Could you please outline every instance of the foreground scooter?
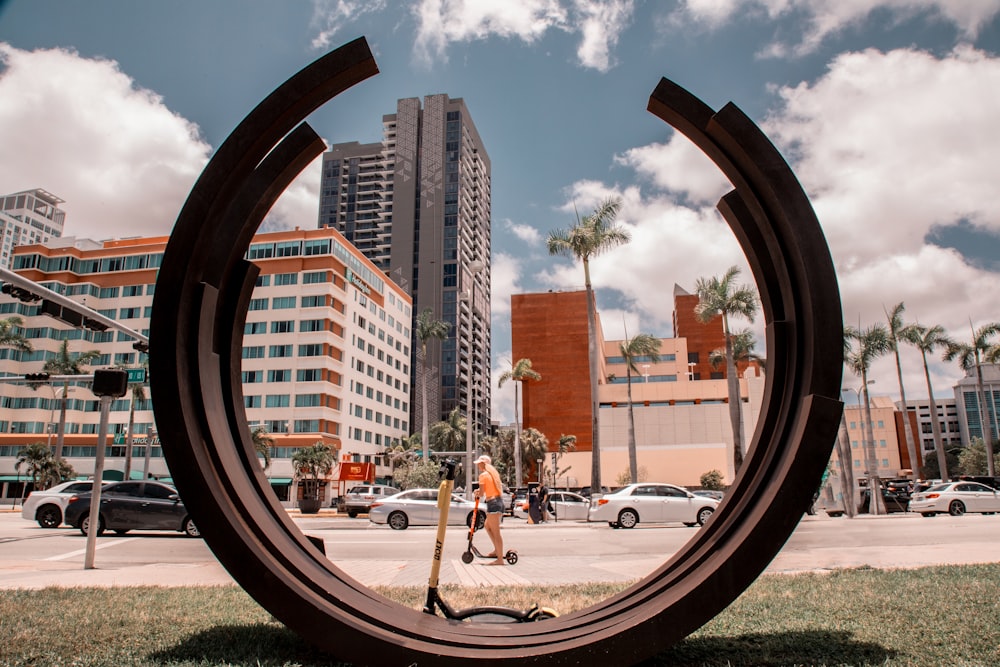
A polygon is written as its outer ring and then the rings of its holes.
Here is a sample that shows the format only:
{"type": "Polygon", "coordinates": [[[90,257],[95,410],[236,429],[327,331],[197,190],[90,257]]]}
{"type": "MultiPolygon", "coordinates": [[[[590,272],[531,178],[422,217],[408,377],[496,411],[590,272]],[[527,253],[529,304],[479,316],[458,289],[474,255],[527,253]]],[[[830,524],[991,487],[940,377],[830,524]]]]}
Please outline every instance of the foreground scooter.
{"type": "MultiPolygon", "coordinates": [[[[477,495],[475,503],[469,529],[467,550],[462,555],[462,561],[467,564],[471,563],[475,557],[492,560],[496,557],[482,554],[473,544],[473,538],[479,524],[479,508],[480,500],[477,495]]],[[[515,565],[518,561],[518,555],[516,551],[512,550],[507,550],[503,557],[509,565],[515,565]]]]}
{"type": "Polygon", "coordinates": [[[450,460],[444,462],[441,467],[442,480],[438,490],[438,498],[439,520],[424,612],[433,615],[439,610],[445,618],[452,620],[488,623],[530,622],[558,617],[558,613],[551,609],[533,604],[528,610],[519,610],[501,607],[475,607],[463,610],[452,609],[439,595],[438,586],[443,548],[451,496],[454,486],[456,463],[450,460]]]}

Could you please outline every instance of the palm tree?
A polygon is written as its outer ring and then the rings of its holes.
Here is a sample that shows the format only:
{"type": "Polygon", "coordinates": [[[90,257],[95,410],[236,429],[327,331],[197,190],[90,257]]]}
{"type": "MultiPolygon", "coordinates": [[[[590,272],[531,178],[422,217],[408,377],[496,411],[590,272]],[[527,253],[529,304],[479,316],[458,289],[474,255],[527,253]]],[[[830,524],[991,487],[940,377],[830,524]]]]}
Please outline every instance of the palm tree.
{"type": "Polygon", "coordinates": [[[515,419],[514,441],[515,485],[519,486],[523,483],[523,478],[520,454],[520,439],[519,403],[520,405],[519,388],[522,381],[529,380],[540,380],[542,375],[532,369],[532,363],[530,359],[522,358],[512,365],[511,369],[502,373],[498,381],[498,388],[503,386],[509,380],[514,381],[515,395],[514,405],[515,419]]]}
{"type": "Polygon", "coordinates": [[[630,472],[632,480],[637,479],[637,451],[635,433],[631,383],[632,371],[640,372],[636,366],[636,361],[643,357],[648,358],[653,364],[660,361],[659,351],[660,347],[660,340],[650,334],[640,333],[631,339],[627,339],[620,344],[620,351],[626,363],[627,379],[628,414],[628,448],[630,472]]]}
{"type": "Polygon", "coordinates": [[[992,399],[992,392],[988,402],[984,390],[981,366],[981,352],[992,356],[992,346],[991,339],[1000,333],[1000,323],[989,323],[973,331],[971,341],[967,343],[952,342],[945,353],[944,360],[949,361],[957,360],[964,371],[968,372],[975,368],[977,381],[977,390],[979,405],[980,420],[986,451],[989,476],[995,476],[995,469],[993,451],[993,419],[991,415],[995,405],[992,399]]]}
{"type": "MultiPolygon", "coordinates": [[[[574,451],[576,448],[577,437],[573,435],[562,434],[557,443],[557,450],[553,452],[554,460],[552,475],[553,479],[552,487],[556,488],[557,484],[558,464],[564,454],[569,451],[574,451]]],[[[561,471],[565,474],[573,467],[572,466],[561,471]]]]}
{"type": "Polygon", "coordinates": [[[929,400],[932,430],[939,469],[942,479],[948,479],[947,460],[943,441],[942,441],[937,409],[933,391],[927,358],[928,353],[933,354],[935,348],[943,348],[948,349],[954,344],[945,334],[944,329],[940,326],[928,327],[916,324],[905,329],[903,333],[905,341],[914,346],[921,352],[929,400]]]}
{"type": "Polygon", "coordinates": [[[422,418],[421,429],[421,437],[423,457],[425,461],[429,460],[429,430],[430,424],[428,416],[428,394],[427,381],[428,375],[427,352],[427,341],[433,338],[446,340],[451,324],[445,321],[435,319],[432,308],[425,308],[417,317],[415,323],[415,334],[421,345],[420,350],[420,355],[423,361],[423,372],[421,378],[421,414],[422,418]]]}
{"type": "Polygon", "coordinates": [[[15,316],[0,320],[0,347],[9,347],[25,353],[29,353],[33,351],[30,341],[22,334],[20,328],[22,324],[22,318],[15,316]]]}
{"type": "Polygon", "coordinates": [[[430,427],[430,438],[436,450],[441,451],[464,451],[466,436],[466,417],[460,413],[457,407],[450,412],[447,420],[437,422],[430,427]]]}
{"type": "Polygon", "coordinates": [[[250,433],[253,446],[256,454],[263,458],[264,463],[263,468],[266,470],[270,465],[272,456],[271,452],[274,445],[274,439],[270,434],[266,426],[261,425],[254,428],[250,433]]]}
{"type": "MultiPolygon", "coordinates": [[[[754,333],[748,328],[731,333],[734,362],[741,363],[757,362],[763,368],[766,364],[766,359],[754,352],[756,341],[754,333]]],[[[709,362],[713,368],[717,369],[726,362],[725,347],[713,349],[709,354],[709,362]]]]}
{"type": "Polygon", "coordinates": [[[857,508],[855,504],[855,491],[856,487],[853,470],[853,457],[846,419],[846,412],[842,411],[842,416],[836,445],[840,467],[840,473],[842,496],[844,511],[849,518],[854,518],[857,508]]]}
{"type": "Polygon", "coordinates": [[[293,454],[291,460],[298,474],[302,476],[303,497],[300,506],[303,512],[314,513],[319,507],[319,497],[320,479],[329,475],[336,463],[336,454],[334,448],[320,440],[309,447],[296,450],[293,454]]]}
{"type": "Polygon", "coordinates": [[[844,328],[845,343],[849,347],[844,361],[856,376],[861,377],[864,402],[864,423],[866,462],[871,514],[885,514],[880,488],[877,453],[875,447],[868,386],[868,372],[874,359],[887,353],[891,348],[888,330],[881,324],[871,326],[863,330],[848,326],[844,328]]]}
{"type": "Polygon", "coordinates": [[[43,486],[43,480],[48,477],[47,471],[51,466],[53,459],[52,449],[44,443],[38,442],[24,446],[18,453],[15,463],[15,470],[19,473],[22,466],[26,468],[26,474],[30,475],[34,489],[39,490],[49,487],[48,483],[43,486]]]}
{"type": "Polygon", "coordinates": [[[739,381],[737,377],[733,344],[729,323],[730,315],[737,315],[753,323],[758,306],[756,293],[752,287],[747,285],[736,285],[735,280],[741,270],[736,266],[731,266],[721,278],[713,277],[709,279],[699,278],[695,287],[699,302],[694,311],[699,321],[704,323],[720,315],[722,320],[726,354],[726,370],[729,406],[733,437],[733,452],[734,474],[738,473],[743,461],[742,414],[739,381]]]}
{"type": "MultiPolygon", "coordinates": [[[[93,361],[101,356],[100,352],[95,350],[74,354],[68,350],[68,340],[64,339],[55,357],[48,359],[42,368],[46,372],[58,375],[80,375],[84,374],[82,367],[88,365],[93,361]]],[[[65,433],[67,404],[68,404],[69,381],[67,379],[64,383],[62,396],[60,400],[60,415],[55,454],[55,459],[61,459],[65,433]]]]}
{"type": "MultiPolygon", "coordinates": [[[[530,467],[532,463],[536,463],[540,460],[544,461],[544,457],[548,451],[548,440],[546,436],[536,429],[530,427],[523,430],[520,435],[520,439],[522,443],[522,450],[521,454],[522,462],[530,467]]],[[[540,468],[537,472],[540,480],[542,471],[540,468]]]]}
{"type": "MultiPolygon", "coordinates": [[[[902,313],[905,307],[903,302],[899,302],[891,310],[886,312],[890,345],[895,357],[898,383],[900,393],[904,426],[904,435],[911,467],[915,469],[917,465],[917,459],[916,444],[910,420],[909,415],[903,380],[899,350],[899,342],[906,340],[907,333],[912,325],[904,325],[902,318],[902,313]]],[[[936,422],[936,413],[932,412],[932,420],[936,422]]]]}
{"type": "Polygon", "coordinates": [[[627,243],[631,238],[629,230],[614,223],[621,206],[621,198],[611,197],[601,203],[593,213],[581,219],[577,215],[577,223],[567,230],[556,230],[550,233],[546,244],[550,255],[572,256],[581,261],[584,269],[588,319],[588,348],[590,372],[592,445],[591,491],[596,494],[601,490],[601,476],[599,434],[599,398],[598,394],[599,362],[597,343],[597,328],[593,289],[590,276],[590,259],[609,249],[627,243]]]}

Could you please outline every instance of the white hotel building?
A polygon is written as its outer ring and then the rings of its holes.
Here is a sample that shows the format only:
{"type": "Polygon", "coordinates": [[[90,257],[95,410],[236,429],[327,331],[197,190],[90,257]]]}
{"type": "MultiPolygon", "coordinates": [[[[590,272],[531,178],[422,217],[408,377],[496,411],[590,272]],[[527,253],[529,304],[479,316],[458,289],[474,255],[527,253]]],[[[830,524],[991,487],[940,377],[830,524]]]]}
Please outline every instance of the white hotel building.
{"type": "MultiPolygon", "coordinates": [[[[273,462],[267,472],[279,497],[293,505],[296,492],[291,456],[295,450],[321,441],[337,449],[339,460],[372,464],[371,471],[378,479],[389,474],[385,449],[409,435],[411,298],[333,229],[295,230],[256,235],[246,256],[261,268],[247,316],[243,336],[243,390],[248,428],[266,427],[274,441],[273,462]]],[[[0,505],[19,496],[25,473],[14,470],[17,453],[24,444],[57,441],[61,387],[46,385],[34,388],[2,378],[40,372],[67,339],[71,355],[96,349],[100,355],[86,370],[118,366],[137,367],[146,361],[128,336],[110,329],[102,332],[76,328],[39,312],[39,305],[0,295],[0,318],[19,316],[35,352],[27,354],[0,347],[0,505]]],[[[156,279],[167,237],[94,242],[68,238],[17,247],[10,266],[15,272],[147,335],[156,279]]],[[[86,382],[70,387],[63,455],[79,475],[93,474],[99,416],[97,400],[86,382]]],[[[135,401],[131,476],[170,477],[161,452],[171,443],[158,441],[151,404],[148,399],[135,401]],[[148,464],[145,449],[152,440],[148,464]]],[[[105,477],[123,477],[132,392],[112,403],[105,477]]],[[[335,487],[326,497],[338,495],[335,487]]]]}

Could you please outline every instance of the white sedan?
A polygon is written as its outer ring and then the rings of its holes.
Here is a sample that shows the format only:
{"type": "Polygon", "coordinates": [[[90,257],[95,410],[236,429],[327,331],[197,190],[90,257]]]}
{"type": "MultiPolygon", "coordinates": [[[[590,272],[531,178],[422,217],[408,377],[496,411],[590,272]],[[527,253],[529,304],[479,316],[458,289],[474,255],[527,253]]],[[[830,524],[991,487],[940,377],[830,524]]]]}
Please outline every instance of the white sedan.
{"type": "MultiPolygon", "coordinates": [[[[411,489],[376,501],[372,504],[368,514],[370,521],[377,524],[387,524],[395,530],[402,530],[411,525],[418,526],[437,526],[439,518],[439,511],[437,505],[438,489],[411,489]]],[[[457,495],[452,495],[448,516],[448,525],[471,525],[473,512],[475,503],[457,495]]],[[[485,524],[485,506],[480,504],[477,528],[485,524]]]]}
{"type": "MultiPolygon", "coordinates": [[[[561,521],[587,521],[590,504],[586,498],[575,493],[567,491],[549,491],[550,520],[561,521]],[[554,511],[555,517],[551,516],[554,511]]],[[[514,509],[513,516],[517,518],[526,519],[528,515],[521,502],[514,509]]]]}
{"type": "Polygon", "coordinates": [[[631,528],[640,523],[658,523],[679,522],[688,525],[702,525],[707,522],[720,503],[715,499],[695,495],[684,489],[675,485],[660,483],[639,483],[630,485],[592,501],[587,520],[594,522],[606,521],[613,528],[631,528]]]}
{"type": "Polygon", "coordinates": [[[913,495],[910,500],[909,511],[918,512],[925,516],[933,516],[938,513],[947,513],[953,516],[959,516],[968,512],[990,514],[1000,512],[1000,492],[983,484],[969,481],[960,481],[939,484],[913,495]]]}
{"type": "Polygon", "coordinates": [[[88,493],[92,490],[93,480],[74,480],[58,484],[46,490],[32,491],[23,502],[22,509],[22,518],[37,522],[42,528],[54,528],[59,526],[63,521],[65,510],[70,498],[79,493],[88,493]]]}

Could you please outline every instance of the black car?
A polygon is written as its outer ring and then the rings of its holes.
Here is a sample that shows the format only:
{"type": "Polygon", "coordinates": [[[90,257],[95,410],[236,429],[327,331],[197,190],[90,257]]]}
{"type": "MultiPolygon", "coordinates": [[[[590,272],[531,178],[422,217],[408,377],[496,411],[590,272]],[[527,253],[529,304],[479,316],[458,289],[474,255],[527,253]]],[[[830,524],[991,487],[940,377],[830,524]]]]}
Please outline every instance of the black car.
{"type": "MultiPolygon", "coordinates": [[[[883,503],[887,513],[898,513],[907,512],[910,498],[908,494],[893,491],[883,488],[882,491],[883,503]]],[[[858,514],[870,513],[869,504],[869,489],[866,488],[862,490],[860,502],[858,508],[858,514]]]]}
{"type": "MultiPolygon", "coordinates": [[[[156,481],[143,480],[139,481],[125,481],[109,484],[102,488],[100,502],[100,520],[97,531],[98,536],[106,530],[111,530],[120,535],[132,530],[170,530],[182,532],[191,537],[199,537],[200,533],[174,488],[156,481]]],[[[91,493],[81,493],[70,498],[65,513],[65,522],[79,529],[85,536],[89,530],[91,493]]]]}

